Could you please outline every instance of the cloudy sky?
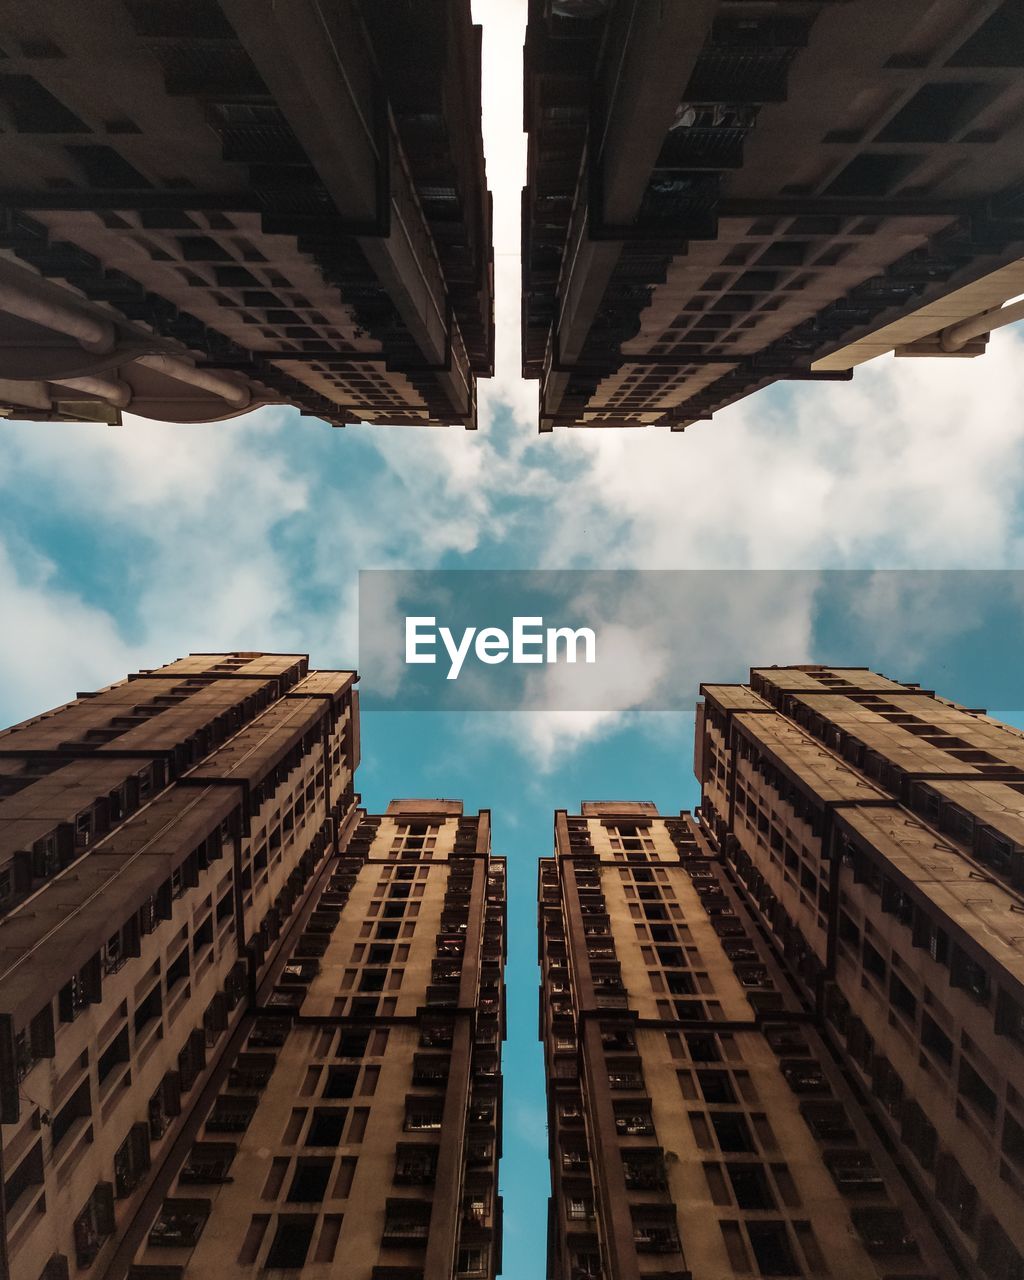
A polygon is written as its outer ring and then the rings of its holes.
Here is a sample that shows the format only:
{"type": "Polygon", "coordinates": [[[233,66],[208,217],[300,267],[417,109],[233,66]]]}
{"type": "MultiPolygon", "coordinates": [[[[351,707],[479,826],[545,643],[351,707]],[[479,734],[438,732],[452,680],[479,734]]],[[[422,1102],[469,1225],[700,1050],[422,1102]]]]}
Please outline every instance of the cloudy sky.
{"type": "MultiPolygon", "coordinates": [[[[129,418],[123,427],[0,424],[0,722],[11,722],[141,666],[153,666],[193,649],[297,649],[325,667],[357,664],[356,588],[359,569],[1014,569],[1023,567],[1024,341],[1003,330],[981,360],[881,360],[859,371],[852,384],[790,384],[774,388],[678,435],[663,431],[535,433],[536,388],[518,380],[518,204],[525,163],[519,76],[524,1],[476,0],[484,28],[485,138],[496,207],[499,375],[483,387],[480,431],[353,427],[340,432],[285,411],[262,411],[231,423],[183,428],[129,418]]],[[[365,718],[361,791],[371,810],[395,795],[462,795],[468,806],[493,809],[495,850],[510,856],[510,1039],[506,1057],[505,1276],[542,1275],[546,1186],[543,1087],[536,1035],[535,858],[550,851],[552,810],[600,797],[651,799],[666,813],[695,803],[688,711],[618,713],[590,712],[370,713],[365,718]]],[[[738,679],[751,663],[831,658],[845,633],[834,617],[823,630],[812,591],[796,592],[781,612],[774,592],[752,586],[721,626],[691,618],[668,661],[689,702],[699,679],[738,679]],[[764,652],[766,611],[774,617],[773,652],[764,652]]],[[[910,614],[882,578],[856,607],[862,661],[971,700],[971,647],[980,638],[963,627],[963,609],[938,580],[922,587],[910,614]],[[955,652],[933,643],[935,626],[960,634],[955,652]]],[[[1022,705],[997,693],[1015,657],[1008,642],[985,657],[996,709],[1022,705]]]]}

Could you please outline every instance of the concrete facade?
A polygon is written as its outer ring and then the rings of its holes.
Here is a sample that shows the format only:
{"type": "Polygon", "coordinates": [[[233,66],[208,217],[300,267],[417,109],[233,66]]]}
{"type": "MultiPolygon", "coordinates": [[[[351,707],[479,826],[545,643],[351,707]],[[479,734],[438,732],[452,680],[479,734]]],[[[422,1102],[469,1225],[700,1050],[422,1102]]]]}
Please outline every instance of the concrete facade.
{"type": "Polygon", "coordinates": [[[540,380],[540,428],[658,426],[680,430],[780,378],[844,380],[860,362],[879,354],[974,356],[985,350],[983,334],[962,340],[947,332],[958,322],[998,307],[1024,290],[1024,230],[1019,199],[1024,138],[1020,77],[1024,59],[1024,17],[1018,0],[863,0],[768,4],[720,0],[661,5],[623,0],[531,0],[525,59],[525,122],[529,137],[528,175],[523,197],[523,375],[540,380]]]}
{"type": "Polygon", "coordinates": [[[292,404],[339,427],[351,421],[476,426],[476,378],[493,367],[493,254],[480,122],[480,29],[472,24],[469,0],[351,0],[325,7],[309,0],[280,7],[269,0],[102,0],[83,24],[80,6],[69,1],[38,7],[12,2],[1,11],[0,248],[0,416],[119,422],[122,410],[171,422],[212,421],[268,404],[292,404]]]}
{"type": "Polygon", "coordinates": [[[807,667],[754,669],[748,686],[703,685],[698,714],[695,767],[702,785],[701,818],[820,1026],[872,1107],[874,1119],[938,1221],[959,1275],[1011,1280],[1024,1268],[1020,1209],[1024,1190],[1024,1111],[1019,1090],[1024,1049],[1021,938],[1024,788],[1024,736],[976,709],[961,707],[932,692],[864,670],[807,667]]]}
{"type": "Polygon", "coordinates": [[[742,1275],[869,1277],[952,1276],[942,1244],[890,1158],[800,996],[766,945],[739,892],[735,875],[693,816],[661,817],[653,805],[634,802],[585,803],[579,815],[555,814],[556,857],[540,862],[541,1020],[549,1083],[549,1122],[554,1194],[550,1205],[548,1277],[552,1280],[633,1280],[647,1276],[699,1280],[742,1275]]]}
{"type": "Polygon", "coordinates": [[[3,1187],[0,1273],[15,1280],[51,1280],[82,1275],[137,1280],[266,1273],[280,1267],[368,1280],[429,1275],[490,1279],[500,1267],[500,1050],[504,1032],[504,863],[489,855],[489,815],[466,816],[459,801],[397,800],[378,818],[359,808],[353,782],[360,750],[354,672],[310,671],[305,655],[238,653],[191,656],[88,695],[0,734],[0,816],[6,896],[0,926],[0,1127],[3,1187]]]}

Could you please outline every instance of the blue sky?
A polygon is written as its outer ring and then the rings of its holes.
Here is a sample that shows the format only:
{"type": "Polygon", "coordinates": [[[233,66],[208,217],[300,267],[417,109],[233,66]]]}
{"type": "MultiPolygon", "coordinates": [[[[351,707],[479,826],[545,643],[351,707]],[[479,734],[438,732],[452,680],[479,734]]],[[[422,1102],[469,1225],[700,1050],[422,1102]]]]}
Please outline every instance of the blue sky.
{"type": "MultiPolygon", "coordinates": [[[[490,181],[496,197],[499,375],[481,390],[481,431],[353,427],[340,432],[287,411],[265,411],[221,425],[180,427],[129,419],[124,427],[0,423],[0,722],[9,723],[142,666],[156,665],[190,650],[242,647],[309,651],[315,666],[356,665],[356,574],[366,568],[967,569],[1024,567],[1023,342],[1010,329],[997,335],[982,359],[879,361],[859,371],[852,384],[790,384],[771,389],[678,436],[660,431],[535,433],[536,389],[518,380],[518,194],[524,166],[518,57],[524,6],[517,0],[480,0],[485,28],[485,125],[490,181]]],[[[552,810],[600,797],[653,799],[666,813],[694,803],[691,713],[366,713],[360,789],[371,811],[397,795],[461,795],[469,808],[491,808],[495,849],[510,858],[509,1037],[505,1059],[505,1277],[542,1275],[547,1171],[541,1058],[536,1036],[535,863],[551,849],[552,810]]],[[[690,630],[671,657],[679,685],[695,697],[698,680],[741,679],[750,663],[831,658],[857,634],[861,661],[977,703],[970,656],[980,651],[959,598],[923,586],[912,610],[894,608],[880,579],[849,617],[817,619],[811,592],[780,605],[757,588],[723,627],[690,630]],[[772,612],[774,652],[764,653],[766,609],[772,612]],[[936,630],[955,638],[936,646],[936,630]]],[[[992,708],[1016,667],[1017,597],[984,638],[992,708]]]]}

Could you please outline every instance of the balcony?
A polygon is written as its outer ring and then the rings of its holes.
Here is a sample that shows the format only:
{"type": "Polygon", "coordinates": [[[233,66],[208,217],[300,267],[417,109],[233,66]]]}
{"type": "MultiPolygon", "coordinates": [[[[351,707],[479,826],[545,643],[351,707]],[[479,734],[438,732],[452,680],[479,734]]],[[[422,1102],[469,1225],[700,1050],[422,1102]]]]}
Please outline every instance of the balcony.
{"type": "Polygon", "coordinates": [[[435,1179],[439,1149],[433,1146],[415,1145],[399,1145],[396,1151],[396,1164],[393,1182],[400,1185],[433,1186],[435,1179]]]}
{"type": "Polygon", "coordinates": [[[576,1224],[593,1222],[595,1215],[595,1207],[592,1199],[570,1195],[565,1198],[565,1211],[568,1222],[576,1224]]]}
{"type": "Polygon", "coordinates": [[[276,1065],[276,1057],[272,1054],[254,1054],[244,1053],[239,1055],[234,1066],[229,1070],[228,1083],[230,1088],[262,1090],[267,1085],[276,1065]]]}
{"type": "Polygon", "coordinates": [[[831,1090],[828,1079],[818,1063],[810,1061],[783,1061],[781,1065],[782,1073],[793,1092],[799,1094],[829,1094],[831,1090]]]}
{"type": "Polygon", "coordinates": [[[681,1253],[681,1245],[677,1227],[674,1223],[659,1220],[653,1221],[634,1221],[633,1236],[634,1248],[641,1253],[681,1253]]]}
{"type": "Polygon", "coordinates": [[[867,1252],[873,1256],[898,1256],[917,1255],[918,1247],[904,1220],[900,1209],[886,1207],[873,1207],[852,1210],[851,1217],[867,1252]]]}
{"type": "Polygon", "coordinates": [[[843,1106],[838,1102],[807,1102],[800,1105],[801,1114],[816,1139],[822,1142],[839,1143],[855,1141],[856,1135],[843,1106]]]}
{"type": "Polygon", "coordinates": [[[417,1086],[442,1088],[447,1084],[450,1064],[448,1058],[436,1056],[425,1057],[418,1054],[414,1060],[412,1083],[417,1086]]]}
{"type": "Polygon", "coordinates": [[[421,1047],[428,1048],[451,1048],[453,1041],[453,1029],[449,1023],[424,1025],[421,1029],[419,1042],[421,1047]]]}
{"type": "Polygon", "coordinates": [[[864,1151],[825,1152],[825,1162],[836,1185],[845,1195],[884,1195],[886,1190],[883,1180],[877,1170],[869,1153],[864,1151]]]}
{"type": "Polygon", "coordinates": [[[268,996],[264,1006],[271,1011],[285,1011],[295,1014],[299,1013],[304,997],[304,991],[299,988],[275,988],[268,996]]]}
{"type": "Polygon", "coordinates": [[[795,1026],[772,1026],[765,1028],[765,1037],[770,1046],[777,1055],[800,1056],[810,1056],[810,1049],[802,1031],[795,1026]]]}
{"type": "Polygon", "coordinates": [[[403,1129],[407,1132],[439,1132],[442,1124],[442,1111],[440,1107],[434,1108],[426,1108],[419,1099],[416,1104],[407,1106],[403,1129]]]}
{"type": "Polygon", "coordinates": [[[263,1048],[275,1048],[284,1046],[291,1028],[291,1020],[259,1018],[255,1023],[247,1041],[248,1046],[263,1048]]]}
{"type": "Polygon", "coordinates": [[[284,966],[281,972],[280,979],[281,983],[294,983],[308,985],[319,973],[321,967],[317,959],[303,959],[299,958],[291,961],[284,966]]]}
{"type": "Polygon", "coordinates": [[[616,1052],[635,1050],[635,1041],[633,1035],[627,1031],[615,1030],[617,1031],[602,1031],[601,1036],[602,1048],[607,1051],[616,1052]]]}
{"type": "Polygon", "coordinates": [[[660,1154],[645,1156],[630,1153],[623,1156],[623,1168],[626,1187],[631,1191],[664,1191],[667,1187],[665,1166],[660,1154]]]}
{"type": "Polygon", "coordinates": [[[148,1240],[149,1247],[174,1248],[192,1248],[197,1244],[211,1211],[211,1201],[203,1199],[169,1199],[164,1201],[160,1215],[149,1233],[148,1240]]]}
{"type": "Polygon", "coordinates": [[[431,1206],[428,1202],[388,1200],[382,1243],[386,1246],[404,1248],[425,1246],[428,1238],[431,1206]]]}
{"type": "Polygon", "coordinates": [[[469,1123],[477,1127],[494,1128],[495,1111],[494,1103],[472,1103],[469,1110],[469,1123]]]}
{"type": "Polygon", "coordinates": [[[223,1132],[240,1133],[246,1131],[258,1104],[258,1098],[254,1096],[223,1094],[216,1099],[212,1110],[206,1121],[207,1132],[223,1132]]]}
{"type": "Polygon", "coordinates": [[[238,1149],[234,1143],[217,1143],[197,1142],[193,1146],[189,1156],[179,1174],[178,1181],[180,1185],[209,1185],[230,1182],[229,1171],[238,1149]]]}
{"type": "Polygon", "coordinates": [[[617,1114],[615,1118],[616,1133],[623,1137],[652,1137],[655,1133],[653,1122],[649,1112],[636,1112],[627,1114],[617,1114]]]}

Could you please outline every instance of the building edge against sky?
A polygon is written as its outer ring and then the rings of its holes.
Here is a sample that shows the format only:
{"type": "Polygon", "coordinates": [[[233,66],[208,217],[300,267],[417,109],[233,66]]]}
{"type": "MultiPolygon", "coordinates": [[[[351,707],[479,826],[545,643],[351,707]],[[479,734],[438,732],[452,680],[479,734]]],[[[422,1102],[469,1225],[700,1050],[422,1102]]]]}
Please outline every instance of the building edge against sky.
{"type": "Polygon", "coordinates": [[[352,672],[311,671],[303,654],[196,654],[89,694],[0,734],[0,865],[6,896],[0,930],[0,1120],[2,1124],[4,1273],[25,1280],[86,1274],[137,1280],[302,1268],[305,1275],[329,1275],[337,1257],[358,1280],[417,1275],[492,1277],[501,1269],[501,1206],[496,1182],[501,1128],[500,1056],[504,1030],[504,859],[491,856],[489,813],[467,815],[457,800],[396,800],[378,817],[361,810],[352,782],[359,757],[358,708],[352,672]]]}
{"type": "Polygon", "coordinates": [[[340,427],[351,421],[476,426],[476,378],[494,373],[492,208],[486,183],[481,126],[481,30],[471,19],[470,0],[345,0],[327,7],[305,0],[281,8],[265,0],[114,1],[84,30],[78,4],[6,5],[0,19],[3,190],[0,204],[0,412],[17,419],[119,421],[122,410],[168,422],[203,422],[232,417],[264,405],[291,405],[340,427]]]}
{"type": "MultiPolygon", "coordinates": [[[[677,431],[780,379],[843,380],[876,355],[968,357],[981,354],[994,317],[979,317],[1024,292],[1024,226],[1020,196],[1024,131],[1018,88],[1024,60],[1024,12],[1018,0],[919,0],[753,4],[724,0],[641,6],[626,0],[529,0],[523,108],[529,144],[526,184],[522,192],[523,374],[539,381],[540,428],[664,426],[677,431]]],[[[1024,317],[1019,306],[994,322],[1024,317]]]]}
{"type": "Polygon", "coordinates": [[[1013,1280],[1024,1271],[1024,1097],[1020,1091],[1024,1045],[1024,936],[1019,925],[1024,905],[1024,734],[937,694],[863,669],[755,668],[747,686],[705,685],[697,720],[695,766],[702,789],[701,822],[758,930],[765,934],[846,1074],[869,1105],[873,1123],[933,1213],[958,1275],[1013,1280]]]}
{"type": "Polygon", "coordinates": [[[549,1280],[740,1275],[928,1276],[943,1280],[1019,1280],[1024,1268],[1020,1205],[1024,1192],[1024,1101],[1017,1089],[1024,1049],[1024,971],[1019,917],[1024,910],[1024,735],[978,711],[862,668],[755,668],[748,685],[703,685],[695,735],[695,768],[703,793],[697,814],[665,817],[644,801],[593,802],[555,816],[555,856],[539,863],[540,1035],[544,1045],[553,1192],[549,1214],[549,1280]]]}
{"type": "MultiPolygon", "coordinates": [[[[3,1141],[3,1239],[13,1280],[89,1275],[148,1280],[283,1269],[328,1276],[341,1258],[357,1280],[494,1277],[501,1269],[501,1045],[504,1033],[505,864],[490,853],[490,815],[449,800],[396,800],[380,815],[366,814],[353,787],[360,751],[354,673],[310,670],[303,654],[196,654],[97,691],[0,733],[0,1119],[3,1141]]],[[[665,818],[643,801],[592,802],[555,816],[555,856],[539,861],[541,997],[553,1187],[548,1235],[550,1280],[814,1274],[1019,1280],[1024,1114],[1016,1086],[1024,1044],[1022,965],[1024,734],[922,688],[857,668],[754,668],[748,685],[703,685],[695,735],[699,811],[665,818]]]]}

